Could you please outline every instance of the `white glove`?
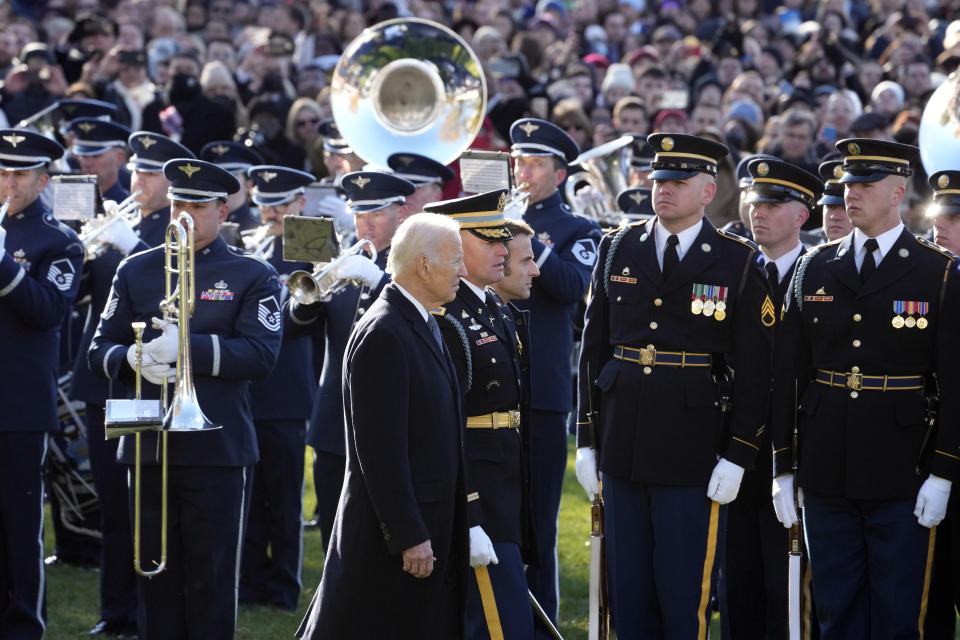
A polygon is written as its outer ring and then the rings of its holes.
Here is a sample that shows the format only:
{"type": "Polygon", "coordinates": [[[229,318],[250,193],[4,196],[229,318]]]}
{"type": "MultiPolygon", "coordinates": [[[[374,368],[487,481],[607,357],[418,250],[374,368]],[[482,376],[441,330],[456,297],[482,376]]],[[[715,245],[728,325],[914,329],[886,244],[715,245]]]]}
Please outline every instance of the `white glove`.
{"type": "Polygon", "coordinates": [[[914,512],[920,525],[929,528],[937,525],[945,518],[952,482],[948,480],[931,474],[920,488],[914,512]]]}
{"type": "Polygon", "coordinates": [[[244,250],[249,253],[257,253],[259,248],[259,244],[254,237],[253,239],[252,235],[241,236],[241,241],[243,245],[244,250]]]}
{"type": "MultiPolygon", "coordinates": [[[[136,351],[136,344],[129,346],[127,351],[126,358],[129,365],[133,371],[136,371],[137,366],[136,351]]],[[[155,362],[152,357],[145,353],[142,353],[141,358],[141,367],[150,364],[154,364],[155,362]]]]}
{"type": "Polygon", "coordinates": [[[348,215],[347,212],[346,201],[338,195],[332,194],[318,199],[314,215],[331,218],[337,220],[348,215]]]}
{"type": "Polygon", "coordinates": [[[576,452],[575,465],[576,477],[591,501],[595,499],[600,490],[596,459],[596,451],[589,447],[579,447],[576,452]]]}
{"type": "Polygon", "coordinates": [[[339,279],[344,279],[355,280],[360,282],[371,288],[375,288],[379,283],[384,273],[374,262],[364,255],[356,254],[345,257],[342,262],[337,268],[335,276],[339,279]]]}
{"type": "Polygon", "coordinates": [[[772,482],[772,494],[774,510],[779,521],[783,524],[785,528],[790,528],[799,521],[797,510],[797,505],[794,496],[794,476],[790,473],[777,475],[772,482]]]}
{"type": "Polygon", "coordinates": [[[155,362],[142,366],[141,370],[142,375],[145,379],[154,384],[159,386],[164,382],[168,382],[174,380],[176,376],[176,368],[166,363],[159,362],[155,362]]]}
{"type": "Polygon", "coordinates": [[[474,526],[469,529],[470,547],[470,566],[473,567],[485,566],[491,563],[495,565],[499,563],[498,558],[495,552],[492,542],[481,526],[474,526]]]}
{"type": "Polygon", "coordinates": [[[6,230],[0,225],[0,259],[2,259],[5,254],[5,246],[6,230]]]}
{"type": "Polygon", "coordinates": [[[107,223],[99,235],[101,240],[116,247],[123,255],[127,255],[135,248],[139,241],[139,238],[133,230],[125,221],[120,218],[115,218],[107,223]]]}
{"type": "Polygon", "coordinates": [[[152,319],[153,323],[153,327],[162,331],[161,335],[148,343],[144,344],[143,349],[144,354],[150,356],[154,362],[165,363],[171,363],[176,361],[178,350],[178,339],[179,335],[178,326],[175,322],[170,322],[154,317],[152,319]]]}
{"type": "Polygon", "coordinates": [[[744,468],[723,458],[720,458],[712,473],[708,484],[707,495],[710,499],[722,505],[733,501],[737,496],[744,472],[744,468]]]}

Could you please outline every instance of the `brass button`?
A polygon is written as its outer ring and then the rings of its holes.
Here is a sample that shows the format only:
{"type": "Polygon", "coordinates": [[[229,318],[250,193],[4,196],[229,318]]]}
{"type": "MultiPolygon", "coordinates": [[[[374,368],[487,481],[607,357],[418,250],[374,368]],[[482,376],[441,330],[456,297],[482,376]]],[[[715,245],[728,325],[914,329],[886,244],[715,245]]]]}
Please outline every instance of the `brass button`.
{"type": "Polygon", "coordinates": [[[496,358],[491,358],[491,362],[492,364],[496,364],[496,358]]]}
{"type": "Polygon", "coordinates": [[[662,299],[660,298],[656,298],[654,301],[654,305],[658,307],[662,305],[663,303],[662,299]]]}
{"type": "Polygon", "coordinates": [[[813,318],[813,323],[818,323],[818,318],[816,317],[813,318]]]}
{"type": "Polygon", "coordinates": [[[649,374],[652,373],[652,368],[648,366],[645,366],[643,369],[643,373],[645,374],[649,374]]]}
{"type": "Polygon", "coordinates": [[[863,319],[862,318],[861,314],[857,313],[853,315],[853,319],[855,322],[859,322],[863,319]]]}
{"type": "Polygon", "coordinates": [[[856,339],[852,341],[853,348],[854,347],[860,347],[861,345],[861,341],[858,339],[856,339]]]}
{"type": "Polygon", "coordinates": [[[616,300],[617,302],[621,302],[622,301],[622,297],[621,296],[617,296],[616,300]]]}
{"type": "Polygon", "coordinates": [[[854,366],[851,368],[851,372],[854,373],[860,373],[860,369],[858,366],[854,366]]]}
{"type": "Polygon", "coordinates": [[[851,391],[850,396],[850,397],[854,399],[858,398],[859,394],[857,391],[851,391]]]}
{"type": "Polygon", "coordinates": [[[649,324],[650,329],[655,330],[658,328],[658,323],[654,321],[649,324]]]}

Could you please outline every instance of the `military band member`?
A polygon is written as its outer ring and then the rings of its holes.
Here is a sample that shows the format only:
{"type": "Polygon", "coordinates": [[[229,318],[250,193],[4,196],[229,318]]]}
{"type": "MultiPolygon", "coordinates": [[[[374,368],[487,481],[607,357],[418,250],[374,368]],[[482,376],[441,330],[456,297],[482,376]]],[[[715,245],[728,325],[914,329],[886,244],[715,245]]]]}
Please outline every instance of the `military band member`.
{"type": "Polygon", "coordinates": [[[201,150],[200,159],[215,164],[234,174],[238,179],[241,185],[240,190],[230,196],[227,201],[229,212],[226,222],[237,224],[240,232],[251,230],[261,225],[261,219],[257,211],[251,208],[249,203],[250,195],[247,172],[251,167],[263,164],[263,159],[256,151],[237,142],[231,141],[216,141],[206,144],[201,150]]]}
{"type": "Polygon", "coordinates": [[[847,139],[836,143],[843,156],[844,200],[855,230],[840,240],[812,249],[797,266],[784,321],[778,330],[773,399],[774,505],[784,527],[797,522],[791,440],[795,423],[799,442],[797,484],[801,489],[818,615],[823,638],[890,637],[921,637],[936,527],[945,515],[952,482],[957,476],[957,358],[960,354],[956,256],[913,236],[903,225],[898,213],[918,149],[907,145],[867,139],[847,139]],[[935,434],[927,423],[927,396],[940,389],[940,410],[935,434]]]}
{"type": "Polygon", "coordinates": [[[387,162],[394,175],[409,181],[416,187],[416,191],[406,198],[406,204],[410,214],[425,211],[425,205],[439,201],[442,197],[444,187],[455,175],[452,169],[428,157],[413,153],[394,153],[387,158],[387,162]]]}
{"type": "Polygon", "coordinates": [[[618,194],[617,203],[619,208],[624,214],[626,222],[645,222],[655,216],[652,206],[652,189],[644,187],[633,187],[625,190],[618,194]]]}
{"type": "Polygon", "coordinates": [[[839,182],[843,174],[842,165],[842,160],[830,160],[820,164],[819,171],[823,184],[823,193],[817,204],[823,205],[823,223],[819,234],[821,242],[832,242],[845,236],[853,230],[853,225],[846,211],[844,200],[844,186],[839,182]]]}
{"type": "MultiPolygon", "coordinates": [[[[788,532],[778,522],[770,501],[769,490],[772,460],[769,430],[764,430],[757,440],[760,449],[755,468],[745,472],[738,499],[728,506],[727,535],[723,565],[721,615],[725,636],[746,640],[770,637],[786,638],[788,634],[788,532]]],[[[820,178],[800,168],[779,160],[754,158],[747,164],[751,180],[745,200],[749,207],[752,234],[761,251],[761,261],[778,319],[796,263],[805,250],[800,239],[800,229],[807,220],[821,186],[820,178]]]]}
{"type": "MultiPolygon", "coordinates": [[[[145,638],[233,638],[236,621],[237,580],[248,470],[259,458],[249,399],[250,380],[266,377],[274,366],[281,343],[282,321],[279,280],[275,270],[263,261],[226,245],[218,234],[219,224],[227,217],[226,197],[240,188],[234,175],[209,163],[186,158],[170,160],[163,167],[173,211],[188,213],[195,225],[195,309],[189,321],[193,374],[197,400],[210,421],[223,427],[218,430],[168,434],[169,512],[167,569],[155,577],[138,579],[138,633],[145,638]]],[[[175,377],[179,338],[178,322],[156,318],[159,302],[164,296],[164,247],[158,247],[131,256],[120,265],[88,357],[92,370],[128,384],[134,375],[136,349],[131,321],[148,322],[143,350],[144,397],[159,397],[159,384],[175,377]]],[[[143,433],[142,524],[141,552],[147,569],[153,568],[159,551],[161,478],[158,456],[158,433],[143,433]]],[[[134,464],[134,436],[123,436],[117,456],[124,465],[134,464]]]]}
{"type": "Polygon", "coordinates": [[[714,577],[716,555],[722,547],[726,504],[736,498],[745,468],[752,467],[766,420],[766,393],[770,377],[771,329],[777,318],[753,244],[714,228],[704,217],[704,208],[714,198],[717,161],[728,153],[725,145],[688,135],[653,134],[647,139],[658,152],[653,162],[653,207],[658,217],[607,235],[602,242],[587,309],[579,371],[577,477],[591,498],[599,492],[599,479],[603,481],[608,576],[618,637],[623,639],[653,637],[704,637],[710,620],[706,610],[714,577]],[[734,384],[716,384],[735,356],[737,369],[734,384]],[[734,412],[724,411],[732,399],[734,412]]]}
{"type": "Polygon", "coordinates": [[[529,569],[527,575],[530,588],[554,623],[558,614],[559,592],[557,557],[557,525],[563,477],[566,466],[566,417],[573,407],[571,361],[573,349],[573,314],[587,290],[591,271],[597,258],[597,245],[601,236],[599,224],[575,213],[562,200],[558,188],[567,176],[567,165],[579,155],[579,147],[564,131],[546,120],[520,119],[510,129],[515,180],[531,197],[522,218],[537,232],[531,242],[541,274],[534,283],[530,299],[517,305],[531,312],[531,463],[532,501],[539,556],[529,569]]]}
{"type": "MultiPolygon", "coordinates": [[[[344,439],[342,393],[342,359],[347,339],[355,322],[367,311],[389,279],[384,271],[392,239],[401,219],[408,214],[404,199],[416,190],[410,182],[389,174],[374,172],[354,172],[344,175],[341,186],[347,198],[346,203],[353,215],[360,240],[369,239],[377,251],[376,261],[372,261],[364,253],[344,258],[338,270],[338,277],[354,279],[364,284],[361,288],[346,287],[328,299],[304,306],[290,299],[288,314],[294,325],[312,333],[315,339],[325,340],[325,355],[317,393],[307,432],[307,442],[315,452],[314,474],[317,497],[317,523],[321,530],[325,546],[330,541],[333,521],[341,491],[346,455],[344,439]]],[[[378,391],[371,388],[370,393],[375,395],[378,391]]]]}
{"type": "Polygon", "coordinates": [[[145,131],[138,131],[131,134],[128,140],[128,145],[133,154],[128,164],[131,174],[131,192],[139,191],[136,201],[140,207],[141,219],[135,230],[140,238],[151,248],[163,244],[165,232],[171,216],[169,193],[170,182],[163,173],[163,164],[169,160],[179,158],[194,158],[194,154],[185,147],[163,135],[145,131]]]}
{"type": "Polygon", "coordinates": [[[460,382],[466,417],[463,451],[466,461],[466,498],[470,531],[470,563],[475,573],[470,581],[467,611],[467,638],[533,638],[533,621],[524,571],[524,558],[530,547],[531,524],[527,490],[528,479],[525,448],[529,445],[528,425],[521,422],[521,370],[519,358],[522,343],[505,305],[487,287],[503,278],[506,252],[504,242],[511,238],[502,215],[508,191],[500,190],[427,205],[427,211],[449,216],[459,224],[467,273],[454,300],[434,312],[460,382]]]}
{"type": "Polygon", "coordinates": [[[344,357],[344,404],[348,459],[344,485],[322,578],[297,636],[317,640],[328,638],[461,638],[464,634],[468,534],[461,448],[463,417],[458,379],[434,317],[426,311],[453,301],[465,272],[458,225],[445,216],[427,213],[412,215],[400,228],[387,266],[394,279],[359,321],[350,338],[344,357]]]}
{"type": "MultiPolygon", "coordinates": [[[[244,542],[239,597],[241,601],[265,603],[292,610],[296,609],[301,591],[303,458],[307,420],[312,409],[317,382],[314,370],[312,336],[286,333],[276,365],[270,376],[251,384],[251,403],[260,457],[253,474],[249,516],[244,542]]],[[[283,287],[281,307],[287,294],[286,280],[294,270],[313,271],[311,263],[285,261],[283,255],[283,217],[300,215],[305,203],[304,188],[315,180],[311,174],[283,167],[262,165],[249,168],[248,175],[253,184],[252,197],[270,231],[267,240],[258,249],[259,255],[279,272],[283,287]]]]}
{"type": "Polygon", "coordinates": [[[126,144],[131,133],[129,129],[120,124],[95,118],[78,118],[67,124],[67,130],[73,137],[70,151],[78,158],[82,172],[96,175],[100,192],[104,200],[111,200],[118,203],[126,199],[130,192],[126,185],[119,183],[119,172],[126,162],[126,144]]]}
{"type": "MultiPolygon", "coordinates": [[[[323,162],[328,174],[320,183],[339,188],[344,174],[364,170],[365,161],[359,158],[340,133],[333,119],[327,119],[318,124],[318,133],[322,137],[323,153],[323,162]]],[[[356,236],[351,215],[344,200],[336,190],[331,190],[318,201],[317,214],[334,219],[336,230],[344,245],[352,245],[356,236]]]]}
{"type": "Polygon", "coordinates": [[[43,540],[44,496],[43,470],[49,435],[59,430],[56,373],[59,357],[59,330],[70,309],[79,287],[84,251],[75,233],[56,220],[38,198],[48,182],[47,166],[65,153],[60,144],[26,130],[4,129],[0,131],[0,202],[10,202],[0,225],[0,360],[8,365],[9,375],[0,392],[0,485],[4,494],[0,507],[0,628],[5,636],[27,639],[42,638],[45,626],[43,540]]]}
{"type": "Polygon", "coordinates": [[[490,285],[503,301],[510,302],[517,300],[524,300],[530,297],[534,278],[539,277],[539,269],[535,262],[531,241],[534,235],[533,229],[527,224],[521,221],[509,220],[505,224],[512,237],[504,243],[508,253],[504,266],[504,275],[503,279],[490,285]]]}

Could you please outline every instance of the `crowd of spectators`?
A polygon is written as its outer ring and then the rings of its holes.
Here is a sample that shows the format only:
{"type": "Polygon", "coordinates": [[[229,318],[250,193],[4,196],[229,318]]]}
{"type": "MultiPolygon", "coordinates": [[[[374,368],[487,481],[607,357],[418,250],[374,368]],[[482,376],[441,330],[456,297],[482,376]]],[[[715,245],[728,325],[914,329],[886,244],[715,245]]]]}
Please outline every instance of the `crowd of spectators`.
{"type": "MultiPolygon", "coordinates": [[[[172,135],[196,152],[212,140],[235,138],[254,146],[268,162],[326,174],[316,124],[330,116],[328,79],[343,49],[366,27],[389,18],[417,16],[449,25],[472,46],[484,64],[488,83],[488,118],[475,146],[506,149],[510,124],[526,114],[549,119],[563,127],[585,150],[625,133],[684,132],[723,140],[733,152],[721,169],[721,191],[736,195],[734,167],[743,154],[772,153],[813,172],[837,140],[850,136],[885,138],[916,145],[921,112],[929,96],[960,62],[960,4],[955,0],[543,0],[430,1],[426,0],[13,0],[0,5],[0,110],[13,125],[62,97],[86,97],[117,103],[123,125],[172,135]]],[[[736,217],[736,208],[720,198],[709,215],[720,224],[736,217]]],[[[921,171],[907,205],[917,209],[928,197],[921,171]]]]}

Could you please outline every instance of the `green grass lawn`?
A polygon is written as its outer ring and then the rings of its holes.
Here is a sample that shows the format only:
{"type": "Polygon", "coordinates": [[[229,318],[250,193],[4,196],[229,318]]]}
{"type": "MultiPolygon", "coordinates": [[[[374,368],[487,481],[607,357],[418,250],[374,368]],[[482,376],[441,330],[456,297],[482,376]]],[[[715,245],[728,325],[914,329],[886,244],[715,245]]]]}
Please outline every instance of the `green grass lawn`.
{"type": "MultiPolygon", "coordinates": [[[[571,438],[559,523],[560,589],[560,631],[566,640],[584,640],[587,636],[587,599],[589,550],[587,544],[589,533],[589,504],[574,475],[573,442],[571,438]]],[[[47,573],[48,627],[47,639],[56,640],[77,637],[97,623],[99,598],[97,573],[92,570],[59,565],[49,569],[47,573]]],[[[319,582],[323,563],[323,552],[319,531],[307,531],[305,535],[305,545],[303,578],[304,587],[298,611],[294,613],[258,606],[241,606],[236,637],[245,640],[259,640],[288,639],[292,637],[319,582]]],[[[307,464],[307,484],[304,513],[312,514],[314,507],[312,464],[307,464]]],[[[48,555],[53,550],[53,539],[48,510],[46,541],[48,555]]],[[[309,451],[306,460],[313,462],[309,451]]]]}

